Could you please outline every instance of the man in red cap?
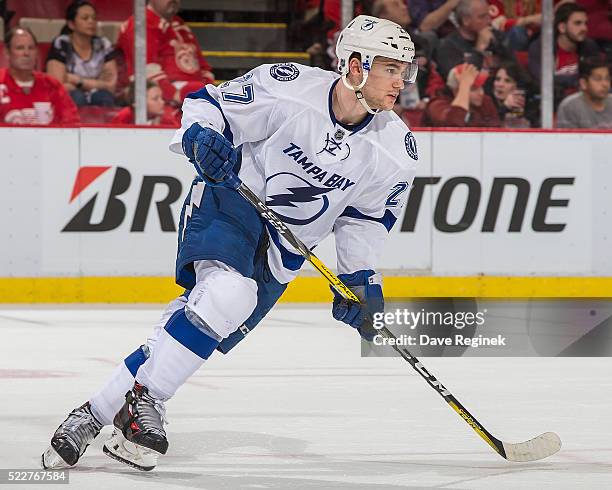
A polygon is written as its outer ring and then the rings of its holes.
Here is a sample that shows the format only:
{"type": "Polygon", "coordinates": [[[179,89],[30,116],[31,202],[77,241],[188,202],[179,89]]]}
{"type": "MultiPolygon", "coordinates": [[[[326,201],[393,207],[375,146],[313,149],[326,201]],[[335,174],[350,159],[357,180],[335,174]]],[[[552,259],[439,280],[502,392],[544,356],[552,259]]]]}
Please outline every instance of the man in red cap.
{"type": "Polygon", "coordinates": [[[463,64],[455,66],[449,73],[446,90],[430,101],[426,109],[423,121],[423,126],[476,127],[500,127],[500,120],[496,108],[491,98],[484,93],[483,86],[488,76],[488,72],[479,70],[471,64],[463,64]]]}

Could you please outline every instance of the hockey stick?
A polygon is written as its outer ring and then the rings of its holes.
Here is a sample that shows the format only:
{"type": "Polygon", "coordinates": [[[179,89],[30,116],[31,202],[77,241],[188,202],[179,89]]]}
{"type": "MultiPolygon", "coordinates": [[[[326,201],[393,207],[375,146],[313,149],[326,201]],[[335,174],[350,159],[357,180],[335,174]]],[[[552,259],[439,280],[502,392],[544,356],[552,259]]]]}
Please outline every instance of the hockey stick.
{"type": "MultiPolygon", "coordinates": [[[[496,438],[476,420],[462,404],[432,375],[428,371],[416,357],[403,347],[397,346],[395,342],[391,342],[393,347],[462,418],[490,447],[506,460],[518,462],[527,462],[539,460],[554,454],[561,449],[561,441],[558,435],[552,432],[546,432],[530,440],[519,443],[507,443],[496,438]]],[[[360,302],[351,290],[287,228],[277,215],[262,202],[239,178],[232,175],[230,179],[231,185],[243,197],[255,207],[261,216],[265,219],[307,260],[322,274],[342,297],[351,301],[360,302]]],[[[392,332],[384,326],[378,330],[387,339],[397,340],[392,332]]]]}

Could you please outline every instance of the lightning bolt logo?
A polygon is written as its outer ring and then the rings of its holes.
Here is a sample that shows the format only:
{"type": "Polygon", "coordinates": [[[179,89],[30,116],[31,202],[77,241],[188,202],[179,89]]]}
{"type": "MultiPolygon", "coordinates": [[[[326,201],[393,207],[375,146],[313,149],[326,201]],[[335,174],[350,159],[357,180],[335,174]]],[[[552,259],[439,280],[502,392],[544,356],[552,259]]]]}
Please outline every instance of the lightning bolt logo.
{"type": "Polygon", "coordinates": [[[332,189],[324,188],[319,188],[310,186],[308,187],[290,187],[287,189],[290,193],[277,194],[268,197],[266,204],[269,206],[277,206],[298,207],[293,203],[301,203],[312,202],[318,199],[319,195],[329,192],[332,189]]]}
{"type": "Polygon", "coordinates": [[[270,207],[284,207],[286,210],[284,215],[275,210],[276,213],[284,223],[296,225],[305,225],[313,222],[321,216],[329,207],[329,201],[328,197],[324,195],[334,189],[331,188],[321,188],[314,186],[304,179],[294,174],[287,172],[280,172],[267,178],[267,186],[271,193],[266,200],[266,205],[270,207]],[[321,204],[308,204],[313,202],[321,204]],[[289,207],[296,211],[290,211],[289,207]]]}

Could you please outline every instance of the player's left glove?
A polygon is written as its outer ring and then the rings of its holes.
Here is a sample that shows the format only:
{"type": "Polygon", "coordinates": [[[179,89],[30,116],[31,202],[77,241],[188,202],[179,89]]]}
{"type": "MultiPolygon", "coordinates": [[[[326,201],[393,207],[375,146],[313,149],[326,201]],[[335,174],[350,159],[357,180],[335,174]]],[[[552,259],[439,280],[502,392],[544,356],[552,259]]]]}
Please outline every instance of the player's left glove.
{"type": "Polygon", "coordinates": [[[359,331],[361,337],[371,342],[378,332],[373,326],[373,317],[375,313],[382,313],[384,310],[384,300],[382,290],[382,275],[371,270],[361,270],[350,274],[339,274],[338,277],[360,299],[361,303],[352,302],[343,298],[331,287],[334,296],[332,314],[335,319],[348,324],[359,331]]]}
{"type": "Polygon", "coordinates": [[[193,123],[183,135],[182,142],[183,152],[195,166],[196,170],[206,183],[213,186],[220,186],[233,187],[237,180],[233,170],[238,158],[238,154],[232,143],[221,134],[209,127],[204,127],[197,123],[193,123]]]}

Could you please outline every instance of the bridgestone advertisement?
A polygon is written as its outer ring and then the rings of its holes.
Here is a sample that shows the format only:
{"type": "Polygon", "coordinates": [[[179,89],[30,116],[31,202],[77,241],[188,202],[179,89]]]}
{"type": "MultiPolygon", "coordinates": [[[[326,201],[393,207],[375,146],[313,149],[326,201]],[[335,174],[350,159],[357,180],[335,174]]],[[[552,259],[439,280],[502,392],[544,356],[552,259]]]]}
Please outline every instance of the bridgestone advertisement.
{"type": "MultiPolygon", "coordinates": [[[[612,152],[609,137],[603,134],[583,134],[443,132],[418,132],[419,158],[418,172],[401,219],[395,224],[385,250],[381,252],[381,271],[394,274],[471,275],[485,274],[512,275],[579,275],[592,276],[612,274],[612,257],[608,249],[612,216],[606,212],[609,194],[605,187],[612,179],[609,157],[612,152]]],[[[10,178],[0,181],[0,192],[11,205],[2,208],[3,222],[12,224],[1,231],[5,259],[0,264],[0,275],[10,277],[172,275],[178,217],[183,199],[195,173],[185,159],[167,150],[172,130],[79,128],[63,129],[6,128],[0,135],[0,144],[5,151],[3,166],[10,178]],[[34,137],[40,144],[30,145],[34,137]]],[[[333,238],[317,246],[317,255],[330,266],[336,265],[333,238]]]]}

